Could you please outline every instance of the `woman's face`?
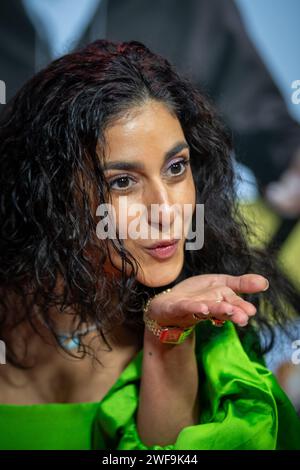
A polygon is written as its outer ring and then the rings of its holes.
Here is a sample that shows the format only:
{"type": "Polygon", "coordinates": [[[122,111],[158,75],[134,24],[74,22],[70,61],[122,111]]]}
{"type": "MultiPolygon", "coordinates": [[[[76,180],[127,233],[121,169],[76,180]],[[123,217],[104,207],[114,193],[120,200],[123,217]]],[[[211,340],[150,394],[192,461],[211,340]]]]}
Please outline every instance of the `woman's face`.
{"type": "MultiPolygon", "coordinates": [[[[139,263],[137,280],[145,285],[155,287],[166,285],[173,281],[180,273],[184,260],[184,243],[195,205],[195,189],[189,161],[189,148],[179,121],[164,104],[150,99],[144,104],[134,109],[123,118],[113,123],[105,132],[106,145],[105,152],[105,176],[111,190],[111,203],[115,211],[116,221],[116,228],[127,250],[139,263]],[[163,241],[169,245],[162,248],[150,248],[163,241]]],[[[121,270],[122,263],[120,257],[108,242],[109,250],[114,265],[121,270]]],[[[105,267],[108,272],[116,272],[108,260],[105,267]]]]}

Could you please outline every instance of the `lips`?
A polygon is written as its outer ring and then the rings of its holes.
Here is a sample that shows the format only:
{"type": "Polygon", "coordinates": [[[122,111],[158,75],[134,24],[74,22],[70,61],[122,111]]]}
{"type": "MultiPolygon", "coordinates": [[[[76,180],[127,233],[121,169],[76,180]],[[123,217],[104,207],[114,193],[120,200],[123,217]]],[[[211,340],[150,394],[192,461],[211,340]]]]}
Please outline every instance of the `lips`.
{"type": "Polygon", "coordinates": [[[146,247],[146,249],[154,249],[169,246],[173,245],[179,242],[177,241],[179,240],[163,240],[154,244],[149,247],[146,247]]]}
{"type": "Polygon", "coordinates": [[[178,240],[164,240],[166,241],[161,241],[154,244],[150,247],[146,247],[145,249],[148,254],[157,259],[166,259],[172,257],[175,253],[177,249],[178,245],[178,240]]]}

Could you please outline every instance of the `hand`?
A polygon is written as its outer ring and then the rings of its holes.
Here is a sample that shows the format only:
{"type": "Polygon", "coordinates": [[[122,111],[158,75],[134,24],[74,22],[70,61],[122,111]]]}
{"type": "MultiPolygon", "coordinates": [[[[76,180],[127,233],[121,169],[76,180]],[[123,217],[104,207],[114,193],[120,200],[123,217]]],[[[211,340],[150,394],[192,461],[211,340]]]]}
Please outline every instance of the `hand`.
{"type": "Polygon", "coordinates": [[[200,275],[191,277],[179,283],[172,288],[171,292],[157,296],[150,303],[148,311],[149,316],[156,321],[162,326],[167,326],[176,325],[182,327],[186,327],[196,324],[198,320],[193,317],[194,312],[199,318],[204,320],[212,316],[217,319],[222,320],[230,320],[240,326],[246,326],[250,317],[254,316],[256,312],[256,307],[251,303],[241,298],[237,293],[256,293],[264,291],[268,288],[269,284],[266,278],[260,275],[252,274],[247,274],[239,276],[235,276],[220,274],[211,274],[207,275],[200,275]]]}

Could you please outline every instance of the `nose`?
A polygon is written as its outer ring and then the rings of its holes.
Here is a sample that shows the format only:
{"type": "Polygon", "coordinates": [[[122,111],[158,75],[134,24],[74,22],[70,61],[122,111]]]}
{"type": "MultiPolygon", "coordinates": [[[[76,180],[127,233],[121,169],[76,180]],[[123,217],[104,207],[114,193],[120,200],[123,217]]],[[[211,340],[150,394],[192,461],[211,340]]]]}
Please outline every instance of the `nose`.
{"type": "MultiPolygon", "coordinates": [[[[146,201],[148,221],[148,225],[155,230],[162,232],[172,231],[176,216],[176,210],[174,190],[166,185],[161,181],[157,181],[148,187],[146,197],[146,201]]],[[[171,234],[169,238],[172,238],[171,234]]]]}

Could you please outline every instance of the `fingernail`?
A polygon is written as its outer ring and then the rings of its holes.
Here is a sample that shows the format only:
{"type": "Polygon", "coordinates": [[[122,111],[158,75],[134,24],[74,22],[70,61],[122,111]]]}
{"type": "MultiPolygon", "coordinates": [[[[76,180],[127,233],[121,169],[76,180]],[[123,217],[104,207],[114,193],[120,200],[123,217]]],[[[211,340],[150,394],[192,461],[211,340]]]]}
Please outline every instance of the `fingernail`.
{"type": "Polygon", "coordinates": [[[244,322],[238,323],[239,326],[242,327],[246,326],[248,323],[248,321],[246,321],[244,322]]]}
{"type": "Polygon", "coordinates": [[[269,288],[269,282],[270,281],[266,280],[266,287],[262,290],[265,291],[269,288]]]}
{"type": "Polygon", "coordinates": [[[202,319],[198,314],[194,313],[193,315],[193,319],[198,320],[196,321],[201,321],[202,319]]]}
{"type": "Polygon", "coordinates": [[[229,316],[232,316],[234,314],[233,310],[231,310],[225,313],[229,316]]]}

